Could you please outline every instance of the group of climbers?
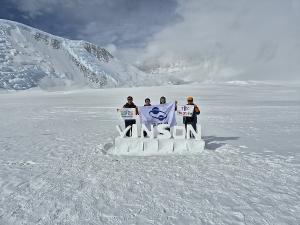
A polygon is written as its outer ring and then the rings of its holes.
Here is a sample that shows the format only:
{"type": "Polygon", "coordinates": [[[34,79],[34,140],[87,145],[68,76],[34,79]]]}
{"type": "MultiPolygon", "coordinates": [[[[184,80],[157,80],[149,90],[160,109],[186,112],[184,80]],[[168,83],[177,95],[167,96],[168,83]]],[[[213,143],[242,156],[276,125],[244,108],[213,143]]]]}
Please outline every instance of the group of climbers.
{"type": "MultiPolygon", "coordinates": [[[[201,114],[200,113],[200,110],[198,106],[194,103],[194,101],[193,97],[189,96],[188,98],[187,96],[187,104],[185,105],[193,105],[194,107],[194,109],[192,115],[188,117],[183,116],[183,123],[187,128],[187,125],[191,125],[196,131],[197,129],[197,125],[196,127],[197,121],[197,115],[201,114]]],[[[138,109],[138,107],[134,104],[132,95],[127,97],[127,103],[122,107],[125,108],[135,108],[135,112],[137,116],[139,114],[138,109]]],[[[126,119],[125,122],[125,127],[131,126],[134,124],[136,124],[136,120],[134,119],[126,119]]],[[[145,101],[144,106],[151,106],[151,100],[148,98],[146,98],[145,101]]],[[[162,96],[160,99],[160,104],[166,104],[166,97],[162,96]]],[[[129,130],[126,134],[126,136],[131,136],[131,130],[129,130]]],[[[175,101],[175,110],[177,110],[177,101],[175,101]]],[[[145,132],[144,135],[145,137],[145,132]]]]}

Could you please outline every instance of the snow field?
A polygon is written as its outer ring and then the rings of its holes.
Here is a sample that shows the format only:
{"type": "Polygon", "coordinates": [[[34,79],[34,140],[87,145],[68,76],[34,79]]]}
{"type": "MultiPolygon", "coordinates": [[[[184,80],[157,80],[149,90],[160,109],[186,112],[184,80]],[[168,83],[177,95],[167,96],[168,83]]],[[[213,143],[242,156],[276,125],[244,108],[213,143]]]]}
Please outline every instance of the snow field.
{"type": "Polygon", "coordinates": [[[299,224],[300,219],[299,172],[300,97],[298,86],[276,85],[257,85],[241,86],[229,84],[204,85],[73,91],[65,92],[53,92],[31,91],[0,94],[0,101],[0,224],[152,224],[299,224]],[[176,99],[183,103],[186,96],[192,95],[201,109],[200,121],[203,128],[203,138],[206,143],[206,149],[198,156],[159,156],[141,157],[108,155],[107,151],[112,147],[113,138],[118,135],[114,125],[123,123],[116,113],[116,108],[121,106],[128,95],[132,95],[136,104],[142,104],[145,97],[150,97],[153,103],[157,102],[160,96],[165,95],[169,101],[176,99]]]}

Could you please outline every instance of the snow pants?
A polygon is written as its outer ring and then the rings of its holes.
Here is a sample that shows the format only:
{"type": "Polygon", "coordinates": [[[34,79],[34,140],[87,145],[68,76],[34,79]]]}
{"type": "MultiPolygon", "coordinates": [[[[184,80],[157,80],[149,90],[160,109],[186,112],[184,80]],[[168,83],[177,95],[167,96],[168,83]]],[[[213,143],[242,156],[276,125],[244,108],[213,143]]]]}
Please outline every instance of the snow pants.
{"type": "MultiPolygon", "coordinates": [[[[129,126],[133,126],[131,125],[136,124],[136,120],[125,120],[125,128],[129,126]]],[[[126,136],[129,137],[133,136],[132,135],[132,128],[130,128],[130,130],[126,132],[126,136]]]]}

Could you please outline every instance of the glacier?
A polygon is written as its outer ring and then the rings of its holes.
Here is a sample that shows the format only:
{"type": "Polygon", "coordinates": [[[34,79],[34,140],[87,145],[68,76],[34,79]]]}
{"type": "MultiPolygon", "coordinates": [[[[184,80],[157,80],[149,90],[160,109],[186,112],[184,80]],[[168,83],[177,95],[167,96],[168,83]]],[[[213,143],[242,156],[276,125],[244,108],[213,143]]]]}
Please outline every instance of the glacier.
{"type": "MultiPolygon", "coordinates": [[[[19,92],[13,91],[0,94],[0,224],[11,225],[26,224],[30,225],[59,224],[71,225],[102,224],[113,225],[136,224],[156,224],[160,225],[173,224],[239,225],[300,224],[300,197],[299,193],[300,179],[300,139],[300,88],[299,84],[270,84],[250,83],[246,85],[237,83],[165,86],[155,87],[116,88],[48,92],[34,89],[19,92]],[[159,100],[160,96],[165,95],[168,101],[185,102],[185,96],[192,95],[202,111],[198,121],[202,126],[202,134],[205,145],[204,151],[196,155],[172,155],[143,157],[110,155],[109,150],[113,145],[113,138],[118,136],[115,126],[124,124],[116,110],[125,103],[128,94],[133,96],[136,105],[142,105],[145,97],[149,97],[155,105],[159,100]]],[[[177,119],[178,124],[182,123],[181,117],[177,119]]]]}
{"type": "Polygon", "coordinates": [[[131,86],[148,86],[165,84],[180,81],[164,76],[158,76],[144,73],[135,67],[116,58],[105,49],[91,43],[79,40],[70,40],[49,34],[34,28],[12,21],[0,19],[0,89],[7,89],[22,90],[35,87],[39,87],[44,89],[66,87],[86,87],[99,88],[131,86]]]}

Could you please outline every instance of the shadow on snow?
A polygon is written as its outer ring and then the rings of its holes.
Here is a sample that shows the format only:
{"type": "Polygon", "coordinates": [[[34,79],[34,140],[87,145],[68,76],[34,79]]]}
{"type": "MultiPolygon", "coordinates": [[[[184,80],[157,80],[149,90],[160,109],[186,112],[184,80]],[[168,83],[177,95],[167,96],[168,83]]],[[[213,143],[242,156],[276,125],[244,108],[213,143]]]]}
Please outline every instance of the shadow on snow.
{"type": "Polygon", "coordinates": [[[205,142],[205,149],[211,150],[215,150],[227,144],[225,141],[236,140],[240,138],[238,137],[225,137],[209,136],[204,136],[203,139],[205,142]]]}

